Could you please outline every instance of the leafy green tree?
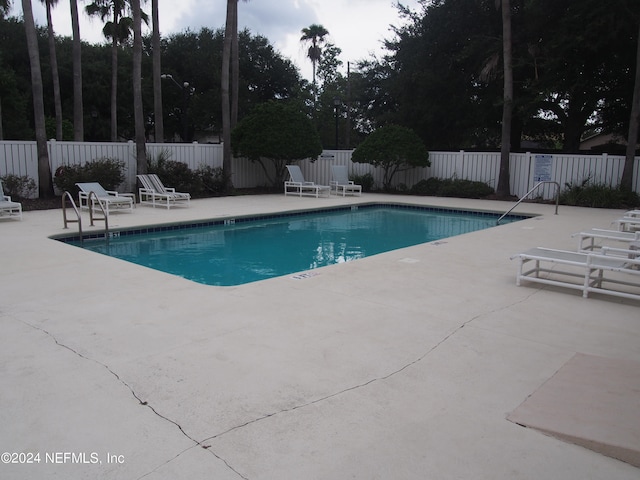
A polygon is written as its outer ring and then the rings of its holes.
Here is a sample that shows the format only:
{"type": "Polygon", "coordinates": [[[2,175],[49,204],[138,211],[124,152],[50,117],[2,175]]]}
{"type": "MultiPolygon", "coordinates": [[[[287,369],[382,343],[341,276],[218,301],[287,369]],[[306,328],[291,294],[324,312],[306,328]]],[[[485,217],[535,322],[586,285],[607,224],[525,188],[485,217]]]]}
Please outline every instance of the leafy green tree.
{"type": "Polygon", "coordinates": [[[410,129],[396,125],[387,125],[374,131],[355,149],[352,155],[352,161],[358,163],[367,163],[383,169],[383,186],[385,190],[391,189],[392,180],[395,174],[401,171],[413,168],[430,166],[428,150],[418,135],[410,129]]]}
{"type": "Polygon", "coordinates": [[[13,68],[6,64],[3,58],[2,52],[0,52],[0,140],[9,139],[18,139],[33,138],[33,132],[30,128],[27,120],[29,116],[27,112],[27,101],[25,92],[20,89],[17,80],[17,76],[13,68]]]}
{"type": "MultiPolygon", "coordinates": [[[[594,123],[601,121],[603,109],[612,104],[618,104],[623,97],[624,107],[621,111],[621,123],[627,124],[633,88],[633,66],[635,62],[635,39],[637,35],[637,16],[640,6],[639,0],[621,0],[613,2],[603,2],[596,0],[568,0],[561,2],[549,0],[525,3],[526,9],[521,14],[526,16],[525,30],[528,50],[521,49],[521,60],[525,59],[524,53],[528,54],[530,72],[538,71],[537,80],[530,82],[529,88],[536,91],[540,100],[538,105],[548,114],[553,115],[557,123],[561,125],[563,134],[563,151],[577,152],[582,134],[594,123]],[[531,51],[535,52],[535,65],[531,51]]],[[[626,134],[625,128],[620,128],[621,134],[626,134]]]]}
{"type": "MultiPolygon", "coordinates": [[[[413,128],[432,149],[497,148],[501,138],[504,73],[500,60],[502,48],[501,21],[495,10],[495,0],[438,0],[431,2],[422,2],[423,10],[420,14],[402,10],[406,24],[395,30],[397,36],[386,43],[390,54],[363,71],[364,77],[371,84],[369,102],[372,123],[379,124],[390,121],[413,128]]],[[[605,108],[622,104],[624,113],[616,116],[626,125],[631,92],[634,43],[637,32],[636,18],[628,12],[638,11],[638,0],[603,2],[596,0],[511,0],[514,100],[511,139],[512,148],[518,148],[521,138],[545,140],[558,132],[564,151],[577,151],[582,132],[600,119],[605,108]]]]}
{"type": "Polygon", "coordinates": [[[310,119],[304,113],[298,102],[271,101],[257,106],[253,111],[242,119],[232,133],[232,141],[234,156],[239,157],[245,157],[251,161],[259,164],[274,187],[279,187],[284,180],[286,165],[308,158],[315,159],[322,153],[322,146],[317,132],[310,119]],[[267,166],[272,165],[273,169],[267,166]]]}
{"type": "MultiPolygon", "coordinates": [[[[189,102],[189,118],[190,128],[199,133],[221,134],[222,130],[221,94],[220,87],[221,83],[223,40],[223,31],[204,28],[197,32],[187,31],[168,36],[163,42],[163,72],[171,74],[181,82],[187,81],[197,89],[189,102]],[[202,65],[218,66],[218,68],[203,69],[202,65]]],[[[239,32],[239,84],[238,115],[240,119],[256,105],[274,99],[286,99],[299,96],[301,91],[299,74],[292,62],[278,53],[265,37],[252,35],[247,29],[239,32]]],[[[166,137],[170,138],[180,131],[181,120],[182,92],[174,86],[166,85],[163,94],[166,111],[164,116],[166,137]]]]}

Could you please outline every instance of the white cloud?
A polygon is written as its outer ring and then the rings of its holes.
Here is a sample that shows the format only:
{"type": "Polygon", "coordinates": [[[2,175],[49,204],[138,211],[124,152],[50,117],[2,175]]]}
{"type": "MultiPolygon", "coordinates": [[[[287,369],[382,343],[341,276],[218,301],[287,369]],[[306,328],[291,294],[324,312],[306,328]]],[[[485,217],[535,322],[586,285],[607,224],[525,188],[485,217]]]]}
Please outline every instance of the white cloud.
{"type": "MultiPolygon", "coordinates": [[[[327,40],[343,50],[341,59],[344,63],[357,61],[382,52],[382,40],[391,37],[390,26],[400,24],[394,0],[251,0],[239,2],[239,27],[249,29],[252,33],[263,35],[286,57],[296,64],[306,78],[311,77],[311,67],[305,55],[306,50],[300,43],[301,29],[315,23],[323,25],[330,33],[327,40]]],[[[213,1],[209,0],[159,0],[160,27],[163,35],[184,31],[188,28],[197,32],[203,27],[215,29],[224,28],[226,13],[226,2],[222,0],[213,1]]],[[[61,0],[53,11],[54,30],[61,35],[71,36],[70,8],[68,0],[61,0]]],[[[81,36],[83,40],[92,43],[105,42],[102,32],[102,22],[97,19],[90,20],[81,11],[81,36]]],[[[31,1],[37,24],[46,25],[45,8],[40,1],[31,1]]],[[[402,4],[414,9],[418,9],[418,0],[401,0],[402,4]]],[[[20,2],[14,2],[13,14],[21,15],[20,2]]],[[[78,1],[78,9],[83,10],[86,3],[78,1]]],[[[150,13],[150,2],[143,7],[150,13]]]]}

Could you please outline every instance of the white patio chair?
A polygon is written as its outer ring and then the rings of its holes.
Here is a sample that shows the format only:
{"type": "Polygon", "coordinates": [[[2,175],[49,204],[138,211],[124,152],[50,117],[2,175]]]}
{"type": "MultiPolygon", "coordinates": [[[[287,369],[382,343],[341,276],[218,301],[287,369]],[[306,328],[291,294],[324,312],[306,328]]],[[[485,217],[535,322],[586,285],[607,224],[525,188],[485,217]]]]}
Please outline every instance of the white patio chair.
{"type": "Polygon", "coordinates": [[[640,300],[640,259],[618,256],[621,252],[634,253],[628,250],[616,249],[605,247],[598,253],[583,253],[537,247],[511,257],[519,259],[516,281],[516,285],[521,285],[521,281],[526,281],[579,290],[585,298],[593,292],[625,298],[640,300]]]}
{"type": "Polygon", "coordinates": [[[85,183],[75,183],[79,190],[79,203],[81,209],[87,209],[92,208],[96,214],[99,210],[95,200],[101,205],[104,210],[106,215],[113,211],[123,211],[132,212],[135,202],[134,194],[130,193],[119,193],[115,191],[106,190],[97,182],[89,182],[85,183]],[[92,191],[96,197],[91,196],[92,191]]]}
{"type": "Polygon", "coordinates": [[[594,228],[574,234],[571,237],[578,237],[578,252],[593,252],[611,243],[617,244],[622,243],[630,245],[640,241],[640,231],[632,232],[626,232],[624,231],[594,228]]]}
{"type": "Polygon", "coordinates": [[[21,203],[12,201],[10,196],[4,195],[4,192],[1,180],[0,181],[0,217],[5,216],[18,218],[20,221],[22,218],[22,207],[21,203]]]}
{"type": "Polygon", "coordinates": [[[330,183],[331,190],[337,194],[342,193],[342,197],[348,194],[360,196],[362,191],[362,186],[356,184],[348,179],[348,166],[335,165],[331,167],[331,171],[332,179],[330,183]]]}
{"type": "Polygon", "coordinates": [[[284,182],[284,191],[285,195],[310,196],[318,197],[322,195],[325,196],[330,196],[330,186],[326,185],[319,185],[309,181],[305,181],[304,177],[300,168],[298,165],[286,165],[290,176],[290,180],[284,182]]]}
{"type": "Polygon", "coordinates": [[[142,186],[139,190],[140,203],[143,204],[151,205],[155,208],[156,205],[165,207],[168,209],[173,206],[189,206],[191,197],[189,193],[176,192],[175,188],[165,187],[162,182],[156,174],[149,174],[145,175],[136,175],[142,186]]]}

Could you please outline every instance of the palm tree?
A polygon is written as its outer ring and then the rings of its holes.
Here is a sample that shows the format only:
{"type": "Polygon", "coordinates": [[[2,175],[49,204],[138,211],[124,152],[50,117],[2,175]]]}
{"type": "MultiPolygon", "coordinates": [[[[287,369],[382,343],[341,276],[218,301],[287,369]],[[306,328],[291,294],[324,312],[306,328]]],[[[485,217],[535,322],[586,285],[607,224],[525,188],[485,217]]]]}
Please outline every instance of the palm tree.
{"type": "Polygon", "coordinates": [[[232,187],[231,174],[232,165],[231,160],[231,124],[230,101],[230,70],[234,16],[234,12],[237,12],[237,0],[227,0],[226,25],[223,46],[223,52],[221,78],[222,113],[223,169],[223,174],[225,181],[225,191],[229,191],[232,187]]]}
{"type": "Polygon", "coordinates": [[[317,65],[320,60],[322,51],[320,45],[325,42],[324,37],[330,33],[322,25],[312,24],[310,27],[302,29],[302,36],[300,39],[301,42],[306,43],[310,42],[311,44],[308,49],[307,53],[307,57],[311,60],[313,68],[313,76],[312,76],[314,88],[315,90],[316,80],[316,69],[317,65]]]}
{"type": "MultiPolygon", "coordinates": [[[[112,66],[111,87],[111,141],[116,142],[118,137],[117,128],[117,107],[118,69],[118,52],[119,44],[128,39],[131,36],[133,20],[125,14],[130,0],[95,0],[84,8],[86,12],[89,16],[99,16],[102,21],[112,18],[105,23],[103,30],[103,35],[112,42],[111,59],[112,66]]],[[[143,19],[146,23],[147,19],[146,14],[141,13],[143,19]]]]}
{"type": "Polygon", "coordinates": [[[501,1],[502,22],[503,32],[503,53],[504,75],[504,94],[502,124],[501,153],[501,157],[498,181],[496,192],[498,197],[508,197],[510,193],[510,175],[509,166],[511,143],[511,130],[513,103],[513,79],[512,56],[511,15],[510,0],[496,0],[497,7],[501,1]]]}
{"type": "MultiPolygon", "coordinates": [[[[0,0],[0,18],[4,18],[9,11],[11,6],[11,1],[9,0],[0,0]]],[[[0,140],[4,139],[3,135],[2,124],[2,122],[1,97],[0,100],[0,140]]]]}
{"type": "Polygon", "coordinates": [[[33,16],[31,0],[22,0],[23,12],[31,73],[34,113],[34,118],[38,158],[38,167],[39,193],[40,197],[47,197],[53,195],[53,187],[47,147],[42,79],[38,43],[38,38],[33,16]]]}
{"type": "Polygon", "coordinates": [[[81,45],[77,0],[70,0],[70,4],[72,27],[73,46],[72,47],[73,71],[74,107],[74,141],[84,141],[83,99],[82,88],[81,45]]]}
{"type": "Polygon", "coordinates": [[[56,140],[60,141],[63,139],[62,126],[62,109],[57,59],[55,41],[55,36],[52,19],[51,10],[58,2],[58,0],[40,0],[46,7],[48,38],[53,85],[55,117],[56,125],[56,140]]]}
{"type": "Polygon", "coordinates": [[[221,78],[222,113],[223,147],[223,173],[225,180],[225,190],[228,191],[233,188],[231,177],[232,173],[231,152],[231,131],[237,123],[238,109],[239,69],[238,34],[238,0],[227,0],[227,6],[221,78]]]}
{"type": "Polygon", "coordinates": [[[133,30],[134,34],[133,49],[133,85],[134,107],[135,138],[136,146],[137,174],[145,174],[147,170],[146,147],[144,117],[142,97],[142,35],[141,31],[142,15],[140,4],[140,0],[131,0],[131,7],[133,15],[133,30]]]}
{"type": "Polygon", "coordinates": [[[635,153],[637,145],[640,116],[640,37],[638,37],[637,44],[635,77],[633,95],[630,115],[624,166],[620,184],[620,188],[629,191],[633,191],[633,168],[635,160],[635,153]]]}
{"type": "Polygon", "coordinates": [[[159,26],[159,9],[158,0],[152,0],[152,58],[154,106],[155,142],[164,143],[163,115],[161,78],[161,40],[159,26]]]}

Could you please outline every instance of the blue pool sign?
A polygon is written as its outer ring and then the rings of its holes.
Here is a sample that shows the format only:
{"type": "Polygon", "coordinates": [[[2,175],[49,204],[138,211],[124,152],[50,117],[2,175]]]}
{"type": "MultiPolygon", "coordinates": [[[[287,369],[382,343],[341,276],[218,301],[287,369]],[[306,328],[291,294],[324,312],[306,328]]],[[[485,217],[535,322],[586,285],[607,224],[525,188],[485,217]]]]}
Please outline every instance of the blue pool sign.
{"type": "Polygon", "coordinates": [[[534,170],[534,181],[538,182],[551,181],[552,179],[552,175],[553,156],[540,154],[541,155],[535,155],[534,170]]]}

